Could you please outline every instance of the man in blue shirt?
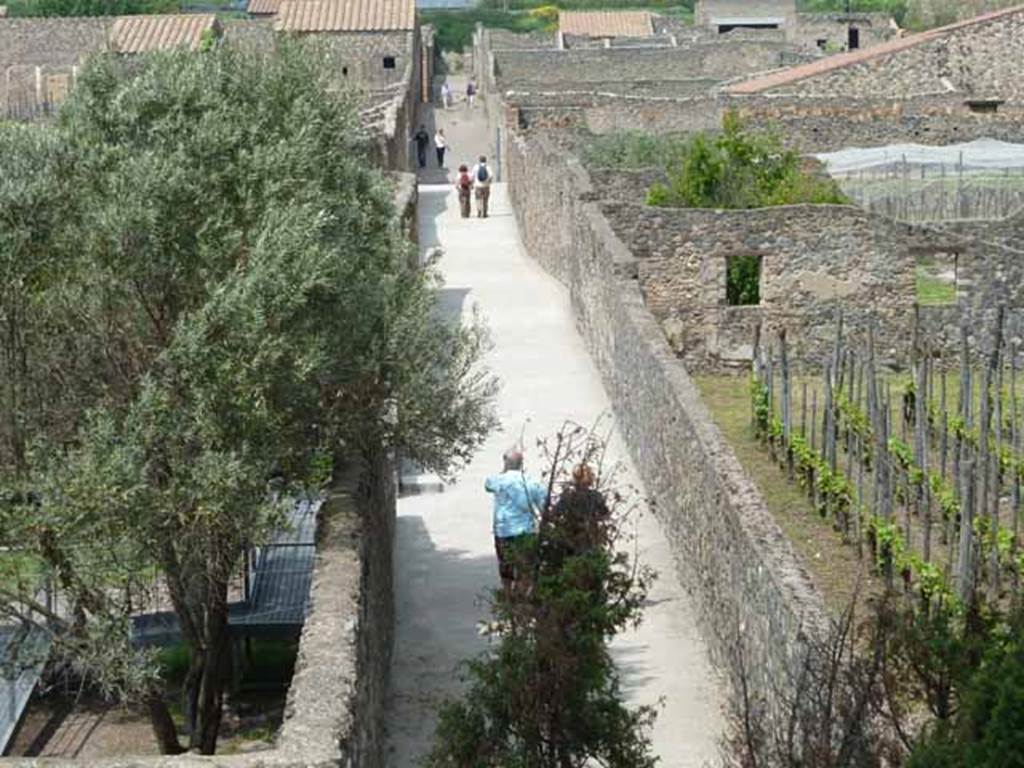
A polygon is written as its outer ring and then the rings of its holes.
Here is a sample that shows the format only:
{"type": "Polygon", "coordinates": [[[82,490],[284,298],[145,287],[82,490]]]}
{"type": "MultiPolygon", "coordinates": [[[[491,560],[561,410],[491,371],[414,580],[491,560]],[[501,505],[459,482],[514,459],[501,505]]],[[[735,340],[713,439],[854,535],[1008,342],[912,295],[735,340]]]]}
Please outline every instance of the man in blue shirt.
{"type": "Polygon", "coordinates": [[[543,486],[527,477],[523,470],[523,454],[514,448],[503,455],[504,469],[502,473],[490,476],[485,480],[485,490],[494,495],[493,530],[500,575],[505,594],[509,596],[520,576],[517,566],[521,566],[521,558],[526,555],[523,551],[536,529],[536,522],[547,500],[547,491],[543,486]]]}

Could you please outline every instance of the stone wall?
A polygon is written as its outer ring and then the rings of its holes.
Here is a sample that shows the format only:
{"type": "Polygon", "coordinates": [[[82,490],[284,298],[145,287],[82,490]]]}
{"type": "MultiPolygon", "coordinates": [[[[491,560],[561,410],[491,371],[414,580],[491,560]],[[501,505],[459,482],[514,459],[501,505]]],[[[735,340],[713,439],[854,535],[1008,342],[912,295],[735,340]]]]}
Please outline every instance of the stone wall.
{"type": "Polygon", "coordinates": [[[887,41],[897,36],[898,28],[890,15],[878,13],[801,13],[797,15],[794,37],[805,45],[833,52],[847,49],[849,30],[854,27],[858,32],[860,48],[869,48],[887,41]],[[824,40],[824,47],[818,44],[824,40]]]}
{"type": "Polygon", "coordinates": [[[790,351],[794,363],[820,366],[832,351],[838,306],[843,305],[848,333],[866,335],[868,322],[876,324],[876,340],[882,357],[899,359],[908,342],[915,299],[915,258],[918,253],[944,252],[951,248],[947,235],[891,221],[851,206],[795,206],[739,211],[659,208],[619,203],[602,206],[613,230],[637,258],[639,285],[648,307],[665,329],[674,350],[692,370],[750,363],[755,328],[759,323],[771,338],[785,327],[792,342],[790,351]],[[748,306],[729,306],[726,294],[726,267],[729,257],[756,256],[761,262],[760,304],[748,306]]]}
{"type": "Polygon", "coordinates": [[[1024,9],[985,22],[970,24],[924,41],[909,48],[846,65],[821,74],[771,89],[771,93],[807,97],[842,97],[855,99],[869,93],[878,98],[907,99],[926,95],[945,96],[952,91],[961,97],[996,98],[1019,103],[1024,100],[1024,9]]]}
{"type": "Polygon", "coordinates": [[[779,67],[787,60],[783,56],[789,49],[786,43],[754,40],[740,41],[715,40],[676,47],[652,47],[506,51],[492,49],[495,60],[497,77],[502,89],[515,89],[518,83],[551,81],[585,83],[607,81],[663,81],[705,79],[722,79],[779,67]]]}
{"type": "Polygon", "coordinates": [[[509,188],[526,247],[545,268],[568,286],[579,326],[613,404],[615,417],[675,553],[679,578],[695,596],[702,629],[716,661],[724,663],[737,640],[741,637],[757,690],[766,691],[773,683],[783,687],[799,656],[806,633],[821,634],[826,616],[822,601],[726,440],[718,430],[682,362],[675,357],[654,317],[645,306],[634,274],[637,264],[593,201],[597,193],[580,164],[540,136],[514,135],[509,148],[509,188]]]}
{"type": "Polygon", "coordinates": [[[695,5],[695,25],[701,27],[709,27],[715,18],[745,18],[749,19],[766,18],[785,18],[784,26],[792,26],[796,16],[796,0],[699,0],[695,5]]]}
{"type": "MultiPolygon", "coordinates": [[[[321,509],[311,595],[311,609],[303,628],[295,670],[288,694],[284,719],[272,749],[239,755],[89,758],[89,768],[382,768],[386,763],[383,711],[393,640],[394,616],[392,554],[395,523],[395,478],[391,461],[381,458],[362,469],[349,468],[340,478],[321,509]]],[[[70,759],[11,759],[0,761],[7,768],[80,768],[85,763],[70,759]]]]}

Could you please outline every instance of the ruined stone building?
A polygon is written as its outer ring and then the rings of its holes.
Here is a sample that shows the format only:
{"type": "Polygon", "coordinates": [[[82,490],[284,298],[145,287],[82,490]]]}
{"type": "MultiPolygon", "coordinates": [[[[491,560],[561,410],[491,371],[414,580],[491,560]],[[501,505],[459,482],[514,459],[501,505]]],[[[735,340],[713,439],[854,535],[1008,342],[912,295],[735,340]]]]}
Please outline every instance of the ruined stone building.
{"type": "Polygon", "coordinates": [[[383,168],[400,169],[408,168],[408,137],[420,103],[429,97],[433,50],[421,45],[422,35],[411,0],[252,0],[249,19],[218,20],[211,14],[73,18],[0,18],[0,116],[18,120],[44,119],[53,115],[74,84],[77,73],[88,57],[99,54],[135,55],[184,47],[193,50],[204,44],[224,44],[268,50],[277,36],[315,37],[325,42],[334,57],[333,66],[339,82],[359,88],[363,98],[363,122],[370,140],[371,153],[383,168]]]}
{"type": "Polygon", "coordinates": [[[886,14],[857,12],[807,13],[797,11],[795,0],[698,0],[695,6],[695,26],[711,34],[726,35],[735,31],[754,30],[765,32],[777,32],[791,42],[829,52],[867,48],[886,41],[898,35],[899,29],[892,17],[886,14]]]}

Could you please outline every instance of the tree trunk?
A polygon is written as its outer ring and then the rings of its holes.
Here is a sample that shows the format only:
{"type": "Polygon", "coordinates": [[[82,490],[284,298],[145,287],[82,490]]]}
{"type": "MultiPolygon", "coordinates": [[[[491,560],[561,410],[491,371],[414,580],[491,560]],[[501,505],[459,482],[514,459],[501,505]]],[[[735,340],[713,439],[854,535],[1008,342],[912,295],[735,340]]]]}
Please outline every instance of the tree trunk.
{"type": "Polygon", "coordinates": [[[166,704],[159,691],[153,690],[146,696],[146,702],[153,731],[159,746],[161,754],[168,755],[181,754],[184,750],[179,741],[176,728],[166,704]]]}
{"type": "Polygon", "coordinates": [[[192,739],[202,755],[214,754],[222,718],[225,665],[230,650],[228,624],[227,579],[216,576],[216,583],[211,583],[208,609],[204,630],[204,645],[202,655],[202,671],[198,689],[196,717],[196,728],[192,739]]]}

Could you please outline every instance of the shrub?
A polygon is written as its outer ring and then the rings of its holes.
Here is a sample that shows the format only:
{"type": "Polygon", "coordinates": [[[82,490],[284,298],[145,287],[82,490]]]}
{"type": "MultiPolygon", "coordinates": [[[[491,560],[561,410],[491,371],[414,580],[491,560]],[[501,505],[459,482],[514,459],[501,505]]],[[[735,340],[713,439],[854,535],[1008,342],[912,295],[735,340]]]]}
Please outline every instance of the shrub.
{"type": "Polygon", "coordinates": [[[805,203],[822,204],[841,204],[849,202],[832,180],[817,177],[803,168],[800,156],[795,151],[784,149],[778,135],[769,131],[750,131],[735,113],[729,113],[724,117],[722,133],[718,135],[698,134],[667,158],[668,183],[655,185],[648,193],[647,204],[668,207],[691,207],[741,209],[805,203]]]}

